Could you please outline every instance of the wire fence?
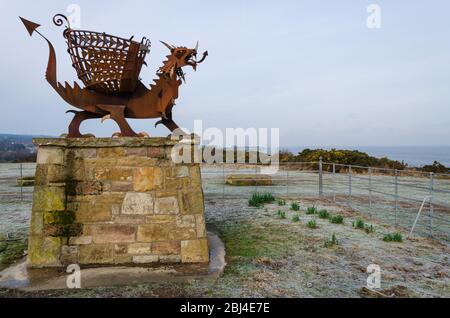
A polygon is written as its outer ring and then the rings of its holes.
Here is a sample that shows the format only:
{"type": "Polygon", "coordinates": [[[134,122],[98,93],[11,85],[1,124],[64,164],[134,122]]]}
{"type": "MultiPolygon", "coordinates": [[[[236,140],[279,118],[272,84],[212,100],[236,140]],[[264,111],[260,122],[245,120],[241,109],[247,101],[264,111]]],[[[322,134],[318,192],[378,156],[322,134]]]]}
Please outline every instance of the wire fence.
{"type": "Polygon", "coordinates": [[[450,241],[450,175],[360,166],[324,162],[321,160],[317,162],[298,162],[282,163],[275,174],[265,175],[264,171],[265,167],[261,165],[229,164],[202,165],[202,176],[205,198],[216,199],[248,199],[254,191],[269,192],[278,197],[293,199],[312,198],[328,200],[337,204],[346,206],[368,216],[410,232],[414,224],[414,234],[431,237],[440,240],[450,241]],[[234,181],[248,182],[252,175],[256,177],[253,185],[245,186],[234,186],[227,184],[227,180],[231,175],[234,181]]]}
{"type": "MultiPolygon", "coordinates": [[[[313,198],[327,200],[350,208],[368,216],[398,227],[409,232],[414,224],[414,234],[427,236],[440,240],[450,241],[450,174],[439,174],[331,163],[321,161],[315,162],[297,162],[281,163],[277,172],[273,174],[264,174],[267,166],[244,164],[202,164],[202,178],[205,198],[209,200],[228,199],[248,199],[254,191],[270,192],[277,197],[290,199],[313,198]],[[236,181],[242,176],[254,176],[259,181],[249,186],[235,186],[227,184],[227,178],[234,175],[236,181]],[[419,208],[423,205],[423,209],[418,217],[419,208]],[[267,181],[264,186],[260,185],[262,181],[267,181]]],[[[36,164],[31,163],[16,164],[0,164],[0,233],[13,233],[25,231],[28,225],[31,208],[33,188],[17,181],[34,176],[36,164]]]]}

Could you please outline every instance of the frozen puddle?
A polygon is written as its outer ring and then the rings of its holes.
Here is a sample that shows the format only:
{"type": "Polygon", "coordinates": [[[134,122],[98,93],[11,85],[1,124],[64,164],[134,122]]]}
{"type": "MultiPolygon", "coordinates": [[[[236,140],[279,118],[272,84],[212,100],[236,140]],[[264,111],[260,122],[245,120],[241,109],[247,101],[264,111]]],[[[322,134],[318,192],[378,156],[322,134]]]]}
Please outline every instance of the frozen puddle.
{"type": "MultiPolygon", "coordinates": [[[[156,282],[181,281],[193,279],[215,279],[222,273],[225,266],[225,253],[224,244],[215,233],[208,231],[208,238],[210,249],[210,262],[206,264],[159,264],[146,267],[138,266],[115,266],[82,268],[80,272],[81,284],[82,288],[106,286],[133,285],[145,283],[156,282]]],[[[59,268],[51,269],[28,269],[25,259],[18,263],[0,272],[0,288],[20,289],[26,291],[33,291],[59,289],[67,289],[67,279],[71,273],[66,273],[64,269],[59,268]]]]}

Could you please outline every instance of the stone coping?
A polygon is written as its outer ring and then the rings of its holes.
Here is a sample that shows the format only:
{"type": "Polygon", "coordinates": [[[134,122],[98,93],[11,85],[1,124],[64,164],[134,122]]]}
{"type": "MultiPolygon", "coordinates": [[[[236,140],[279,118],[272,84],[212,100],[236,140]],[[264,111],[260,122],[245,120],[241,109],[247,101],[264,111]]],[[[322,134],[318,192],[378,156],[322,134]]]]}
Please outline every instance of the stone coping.
{"type": "MultiPolygon", "coordinates": [[[[38,146],[76,148],[94,148],[125,147],[149,147],[172,146],[180,143],[180,139],[175,138],[168,136],[170,137],[126,137],[104,138],[33,138],[33,143],[38,146]]],[[[181,141],[184,144],[198,145],[199,143],[198,137],[190,139],[186,138],[181,141]]]]}

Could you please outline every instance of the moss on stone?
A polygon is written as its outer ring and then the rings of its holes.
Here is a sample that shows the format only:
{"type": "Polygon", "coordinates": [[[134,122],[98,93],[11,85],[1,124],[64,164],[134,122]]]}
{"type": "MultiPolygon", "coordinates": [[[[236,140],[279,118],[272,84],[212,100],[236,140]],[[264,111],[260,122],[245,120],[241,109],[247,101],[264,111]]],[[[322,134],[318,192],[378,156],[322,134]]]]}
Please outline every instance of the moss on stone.
{"type": "Polygon", "coordinates": [[[44,213],[44,220],[45,224],[60,224],[65,225],[72,224],[75,220],[75,212],[71,211],[50,211],[44,213]]]}

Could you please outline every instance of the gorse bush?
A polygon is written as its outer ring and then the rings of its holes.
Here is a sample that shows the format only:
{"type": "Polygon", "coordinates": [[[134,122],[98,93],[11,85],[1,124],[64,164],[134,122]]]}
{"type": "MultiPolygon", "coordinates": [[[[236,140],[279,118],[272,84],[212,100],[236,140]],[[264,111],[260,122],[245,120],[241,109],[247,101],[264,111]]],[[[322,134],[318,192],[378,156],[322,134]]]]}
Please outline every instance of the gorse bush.
{"type": "Polygon", "coordinates": [[[333,232],[331,239],[327,239],[324,243],[324,247],[328,248],[339,244],[338,240],[337,239],[335,234],[333,232]]]}
{"type": "Polygon", "coordinates": [[[401,234],[397,232],[395,233],[391,233],[387,234],[383,237],[383,241],[388,242],[403,242],[403,239],[401,234]]]}
{"type": "Polygon", "coordinates": [[[317,228],[317,224],[315,220],[311,220],[307,223],[307,227],[311,229],[315,229],[317,228]]]}
{"type": "Polygon", "coordinates": [[[313,214],[317,213],[317,208],[313,206],[314,207],[308,207],[306,211],[306,214],[313,214]]]}
{"type": "Polygon", "coordinates": [[[293,202],[292,204],[291,202],[291,210],[295,211],[299,211],[300,210],[300,206],[297,202],[293,202]]]}
{"type": "Polygon", "coordinates": [[[254,192],[248,202],[249,206],[256,207],[260,207],[264,205],[264,203],[271,203],[275,201],[275,197],[270,193],[264,193],[254,192]]]}
{"type": "Polygon", "coordinates": [[[300,220],[299,215],[295,215],[292,217],[292,221],[295,222],[299,222],[300,220]]]}
{"type": "Polygon", "coordinates": [[[286,218],[286,214],[285,211],[279,210],[278,210],[277,214],[279,218],[285,219],[286,218]]]}
{"type": "Polygon", "coordinates": [[[336,216],[331,216],[330,218],[330,222],[334,224],[342,224],[344,220],[344,219],[342,215],[334,215],[336,216]]]}
{"type": "Polygon", "coordinates": [[[278,199],[278,201],[277,201],[279,206],[285,206],[286,205],[286,201],[283,199],[278,199]]]}
{"type": "Polygon", "coordinates": [[[329,218],[330,214],[329,213],[326,209],[321,209],[318,213],[319,218],[325,219],[329,218]]]}

